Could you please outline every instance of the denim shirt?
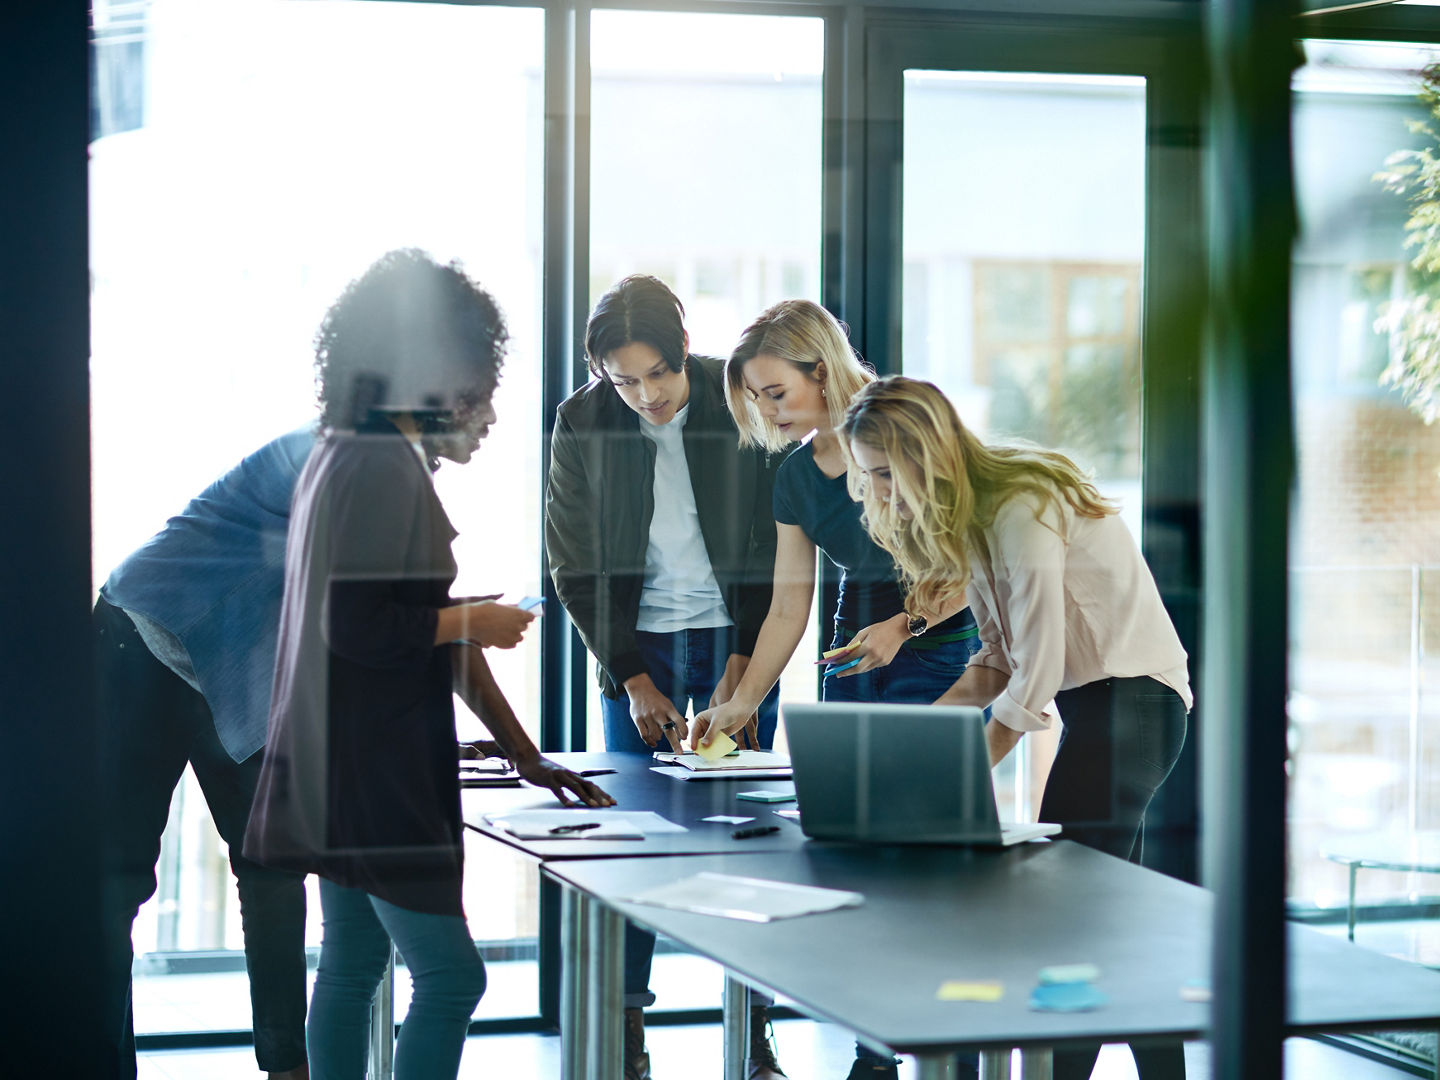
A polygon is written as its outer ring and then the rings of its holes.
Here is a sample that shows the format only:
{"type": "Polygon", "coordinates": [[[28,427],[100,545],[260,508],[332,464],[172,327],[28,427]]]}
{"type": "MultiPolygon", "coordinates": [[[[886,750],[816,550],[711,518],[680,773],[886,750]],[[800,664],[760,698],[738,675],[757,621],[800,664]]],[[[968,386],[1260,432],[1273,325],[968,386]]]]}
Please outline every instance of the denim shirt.
{"type": "Polygon", "coordinates": [[[253,452],[189,503],[184,510],[115,569],[100,590],[106,602],[154,621],[175,637],[187,651],[201,692],[211,709],[217,733],[228,754],[238,762],[254,754],[265,742],[279,623],[291,498],[297,479],[315,441],[315,428],[308,426],[275,439],[253,452]]]}

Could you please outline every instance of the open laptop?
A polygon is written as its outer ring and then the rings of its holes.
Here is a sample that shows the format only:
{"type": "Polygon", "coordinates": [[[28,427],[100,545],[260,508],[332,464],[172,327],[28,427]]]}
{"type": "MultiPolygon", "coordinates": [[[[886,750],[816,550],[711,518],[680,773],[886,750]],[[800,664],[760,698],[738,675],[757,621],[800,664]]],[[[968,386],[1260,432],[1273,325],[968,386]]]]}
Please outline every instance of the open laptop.
{"type": "Polygon", "coordinates": [[[790,750],[802,830],[812,838],[882,843],[1005,846],[1061,832],[1057,824],[1001,824],[995,800],[981,709],[961,707],[856,703],[786,704],[779,708],[790,750]]]}

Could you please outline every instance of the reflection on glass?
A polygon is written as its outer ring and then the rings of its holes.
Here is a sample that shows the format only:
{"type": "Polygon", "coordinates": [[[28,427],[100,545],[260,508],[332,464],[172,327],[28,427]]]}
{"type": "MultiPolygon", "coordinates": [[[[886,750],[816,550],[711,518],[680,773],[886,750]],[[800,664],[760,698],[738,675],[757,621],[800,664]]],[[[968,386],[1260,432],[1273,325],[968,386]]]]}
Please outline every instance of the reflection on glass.
{"type": "MultiPolygon", "coordinates": [[[[397,3],[302,3],[279,0],[169,0],[163,4],[96,4],[94,138],[91,146],[92,394],[95,581],[213,478],[258,445],[314,416],[311,344],[320,316],[344,285],[390,247],[420,247],[443,259],[456,258],[501,301],[513,342],[495,406],[500,418],[472,466],[442,470],[437,487],[457,528],[456,559],[473,576],[455,583],[461,594],[539,592],[539,289],[543,15],[540,10],[397,3]]],[[[161,860],[159,893],[136,923],[136,951],[240,948],[239,906],[199,791],[186,782],[175,802],[161,860]]],[[[534,872],[492,845],[473,850],[466,902],[473,932],[484,940],[534,939],[534,872]]],[[[496,675],[532,733],[538,729],[538,634],[531,642],[491,659],[496,675]]],[[[194,1015],[171,1016],[137,984],[137,1030],[191,1028],[194,1015]]],[[[481,1012],[532,1014],[537,1001],[489,994],[481,1012]]],[[[216,1012],[220,1027],[244,1026],[244,975],[235,1008],[216,1012]]]]}
{"type": "MultiPolygon", "coordinates": [[[[906,374],[936,382],[952,400],[967,424],[987,438],[1019,437],[1063,450],[1094,473],[1103,492],[1121,501],[1122,516],[1138,538],[1140,517],[1140,296],[1145,220],[1145,80],[1136,77],[908,70],[904,75],[903,366],[906,374]]],[[[1017,784],[1007,764],[995,776],[1004,816],[1031,817],[1054,750],[1039,740],[1027,748],[1027,783],[1017,784]]]]}
{"type": "MultiPolygon", "coordinates": [[[[820,300],[823,23],[820,19],[601,10],[591,15],[591,304],[622,276],[640,271],[661,277],[684,302],[692,352],[727,357],[745,327],[768,305],[791,296],[820,300]]],[[[816,637],[812,629],[802,641],[781,681],[781,700],[815,701],[816,637]]],[[[603,747],[597,692],[591,683],[587,745],[603,747]]]]}
{"type": "MultiPolygon", "coordinates": [[[[1293,262],[1292,327],[1297,463],[1290,557],[1288,884],[1291,912],[1337,934],[1346,934],[1352,861],[1383,859],[1440,827],[1440,801],[1433,781],[1440,758],[1434,658],[1440,641],[1440,430],[1427,426],[1381,378],[1395,344],[1382,323],[1387,304],[1405,297],[1413,279],[1405,244],[1407,202],[1374,180],[1390,153],[1419,144],[1407,123],[1427,117],[1416,97],[1420,69],[1437,58],[1427,49],[1407,45],[1305,42],[1307,62],[1293,78],[1295,172],[1301,227],[1293,262]]],[[[1440,894],[1440,878],[1421,872],[1423,860],[1390,860],[1388,867],[1356,871],[1357,944],[1430,964],[1440,963],[1440,927],[1422,904],[1440,894]]],[[[1434,1069],[1435,1038],[1398,1033],[1376,1038],[1415,1044],[1434,1069]]]]}

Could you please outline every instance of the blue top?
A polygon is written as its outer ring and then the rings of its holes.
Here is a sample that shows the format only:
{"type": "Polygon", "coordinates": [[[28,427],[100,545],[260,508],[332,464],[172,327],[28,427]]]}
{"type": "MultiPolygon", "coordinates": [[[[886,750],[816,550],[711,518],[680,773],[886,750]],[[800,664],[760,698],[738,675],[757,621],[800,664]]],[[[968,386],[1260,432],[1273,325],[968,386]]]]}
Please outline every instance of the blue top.
{"type": "Polygon", "coordinates": [[[224,747],[237,763],[257,751],[265,741],[280,614],[290,504],[295,483],[316,439],[309,425],[274,440],[253,452],[189,503],[182,512],[114,569],[100,593],[110,603],[156,622],[184,645],[224,747]]]}
{"type": "Polygon", "coordinates": [[[871,539],[861,521],[862,505],[850,499],[845,474],[832,478],[825,475],[814,461],[813,444],[808,442],[795,448],[780,465],[775,481],[773,507],[775,522],[797,526],[842,571],[836,621],[854,631],[897,614],[905,607],[893,559],[871,539]]]}
{"type": "MultiPolygon", "coordinates": [[[[773,499],[774,521],[797,526],[842,571],[835,623],[853,632],[904,611],[904,598],[899,582],[899,571],[892,557],[872,540],[862,522],[863,505],[850,499],[845,473],[833,479],[824,474],[814,460],[813,441],[794,448],[777,470],[773,499]]],[[[948,632],[974,627],[974,619],[968,607],[933,627],[948,632]]]]}

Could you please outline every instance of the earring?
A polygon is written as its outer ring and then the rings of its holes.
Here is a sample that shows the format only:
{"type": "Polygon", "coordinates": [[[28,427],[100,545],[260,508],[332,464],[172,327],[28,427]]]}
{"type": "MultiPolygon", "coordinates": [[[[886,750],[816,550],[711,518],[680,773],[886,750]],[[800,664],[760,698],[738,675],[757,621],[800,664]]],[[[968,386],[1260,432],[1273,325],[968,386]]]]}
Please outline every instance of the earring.
{"type": "Polygon", "coordinates": [[[826,389],[822,384],[821,389],[822,398],[826,398],[826,389]]]}

